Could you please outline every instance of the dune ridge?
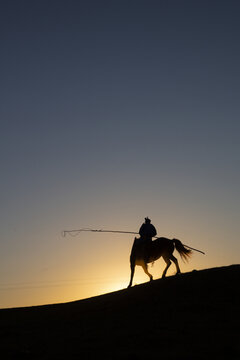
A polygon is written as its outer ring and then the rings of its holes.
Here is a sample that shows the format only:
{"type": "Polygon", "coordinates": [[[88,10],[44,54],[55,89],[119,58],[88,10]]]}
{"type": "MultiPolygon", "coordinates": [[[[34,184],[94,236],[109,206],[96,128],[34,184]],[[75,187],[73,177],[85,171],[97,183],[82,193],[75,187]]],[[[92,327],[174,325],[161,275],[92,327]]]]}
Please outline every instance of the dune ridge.
{"type": "Polygon", "coordinates": [[[240,312],[239,308],[240,292],[239,282],[240,276],[240,264],[185,273],[178,276],[172,276],[100,296],[68,303],[0,310],[0,353],[4,355],[3,359],[95,359],[101,356],[107,359],[150,359],[157,358],[185,360],[196,359],[240,359],[240,312]]]}

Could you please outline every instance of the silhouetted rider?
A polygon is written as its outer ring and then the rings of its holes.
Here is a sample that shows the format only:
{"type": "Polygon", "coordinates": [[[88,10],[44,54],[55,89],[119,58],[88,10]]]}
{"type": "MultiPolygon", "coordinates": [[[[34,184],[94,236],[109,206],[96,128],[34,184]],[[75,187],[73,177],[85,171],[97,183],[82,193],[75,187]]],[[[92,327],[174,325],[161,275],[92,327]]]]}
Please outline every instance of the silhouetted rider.
{"type": "Polygon", "coordinates": [[[151,224],[151,220],[147,217],[145,219],[145,224],[144,222],[140,228],[139,233],[142,239],[147,242],[151,242],[152,241],[152,237],[156,236],[157,232],[155,227],[151,224]]]}

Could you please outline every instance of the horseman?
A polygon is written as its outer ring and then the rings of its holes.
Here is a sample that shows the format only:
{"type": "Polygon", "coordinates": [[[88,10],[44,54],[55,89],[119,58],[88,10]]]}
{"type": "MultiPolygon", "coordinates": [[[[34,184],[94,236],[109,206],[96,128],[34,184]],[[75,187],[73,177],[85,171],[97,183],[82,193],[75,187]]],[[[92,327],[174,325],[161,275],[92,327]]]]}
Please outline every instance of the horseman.
{"type": "Polygon", "coordinates": [[[152,237],[156,236],[157,232],[155,227],[151,224],[151,220],[147,217],[145,219],[145,223],[142,224],[140,228],[139,233],[141,237],[141,238],[144,242],[149,243],[152,241],[152,237]]]}

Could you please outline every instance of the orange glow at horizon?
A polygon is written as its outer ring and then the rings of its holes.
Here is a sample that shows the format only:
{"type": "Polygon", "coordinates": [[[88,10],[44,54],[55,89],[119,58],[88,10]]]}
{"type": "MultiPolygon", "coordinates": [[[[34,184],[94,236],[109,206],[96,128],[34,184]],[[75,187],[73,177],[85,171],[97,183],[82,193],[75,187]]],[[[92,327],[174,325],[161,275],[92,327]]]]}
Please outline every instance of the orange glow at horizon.
{"type": "MultiPolygon", "coordinates": [[[[127,1],[108,1],[103,7],[101,2],[75,1],[59,1],[57,8],[54,1],[32,1],[27,10],[24,1],[2,1],[1,42],[2,85],[0,114],[1,122],[0,142],[1,156],[0,196],[1,202],[0,231],[0,308],[27,306],[66,302],[95,296],[127,287],[130,279],[130,254],[134,238],[132,234],[92,233],[83,232],[75,237],[61,237],[61,231],[82,228],[106,229],[138,232],[146,216],[157,229],[157,236],[178,239],[184,244],[203,251],[206,255],[194,252],[188,263],[184,263],[177,252],[172,253],[177,257],[181,272],[238,264],[240,249],[240,198],[239,194],[240,172],[240,141],[239,72],[238,49],[240,25],[239,18],[239,2],[230,1],[218,6],[212,1],[182,2],[174,0],[169,7],[169,1],[136,1],[132,7],[127,1]]],[[[155,280],[161,278],[166,263],[161,258],[149,270],[155,280]]],[[[148,277],[137,265],[132,285],[148,282],[148,277]]],[[[172,263],[166,276],[175,274],[175,267],[172,263]]]]}
{"type": "MultiPolygon", "coordinates": [[[[54,238],[52,233],[52,242],[42,243],[42,235],[36,235],[37,253],[26,261],[25,253],[18,257],[18,265],[20,270],[18,276],[13,271],[12,280],[7,283],[0,281],[0,308],[29,306],[74,301],[99,295],[127,288],[130,277],[130,265],[129,258],[133,241],[133,236],[106,234],[91,234],[87,233],[77,237],[64,239],[58,236],[54,238]]],[[[220,243],[217,252],[215,246],[206,241],[206,236],[200,233],[194,238],[195,229],[188,227],[188,233],[177,236],[187,245],[206,251],[205,255],[194,252],[188,263],[184,263],[176,251],[174,253],[178,259],[180,268],[183,272],[218,266],[231,265],[232,253],[222,255],[220,243]]],[[[153,267],[149,263],[149,272],[153,275],[153,279],[160,279],[166,262],[160,259],[155,262],[153,267]]],[[[140,266],[136,266],[133,285],[144,283],[150,281],[140,266]]],[[[167,276],[174,275],[176,270],[173,263],[168,271],[167,276]]],[[[154,222],[157,228],[162,230],[164,236],[172,238],[172,234],[164,235],[164,229],[154,222]]],[[[9,277],[13,270],[9,260],[9,277]]],[[[47,232],[51,234],[50,228],[47,232]]],[[[10,261],[14,262],[15,258],[10,261]]]]}

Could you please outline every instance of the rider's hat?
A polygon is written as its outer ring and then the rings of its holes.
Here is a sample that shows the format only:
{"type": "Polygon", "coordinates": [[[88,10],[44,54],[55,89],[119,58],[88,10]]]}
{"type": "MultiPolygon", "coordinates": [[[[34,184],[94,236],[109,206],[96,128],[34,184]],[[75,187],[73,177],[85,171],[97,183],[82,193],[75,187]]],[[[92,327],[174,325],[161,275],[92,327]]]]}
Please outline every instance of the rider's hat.
{"type": "Polygon", "coordinates": [[[145,219],[145,222],[150,223],[151,221],[147,216],[145,219]]]}

